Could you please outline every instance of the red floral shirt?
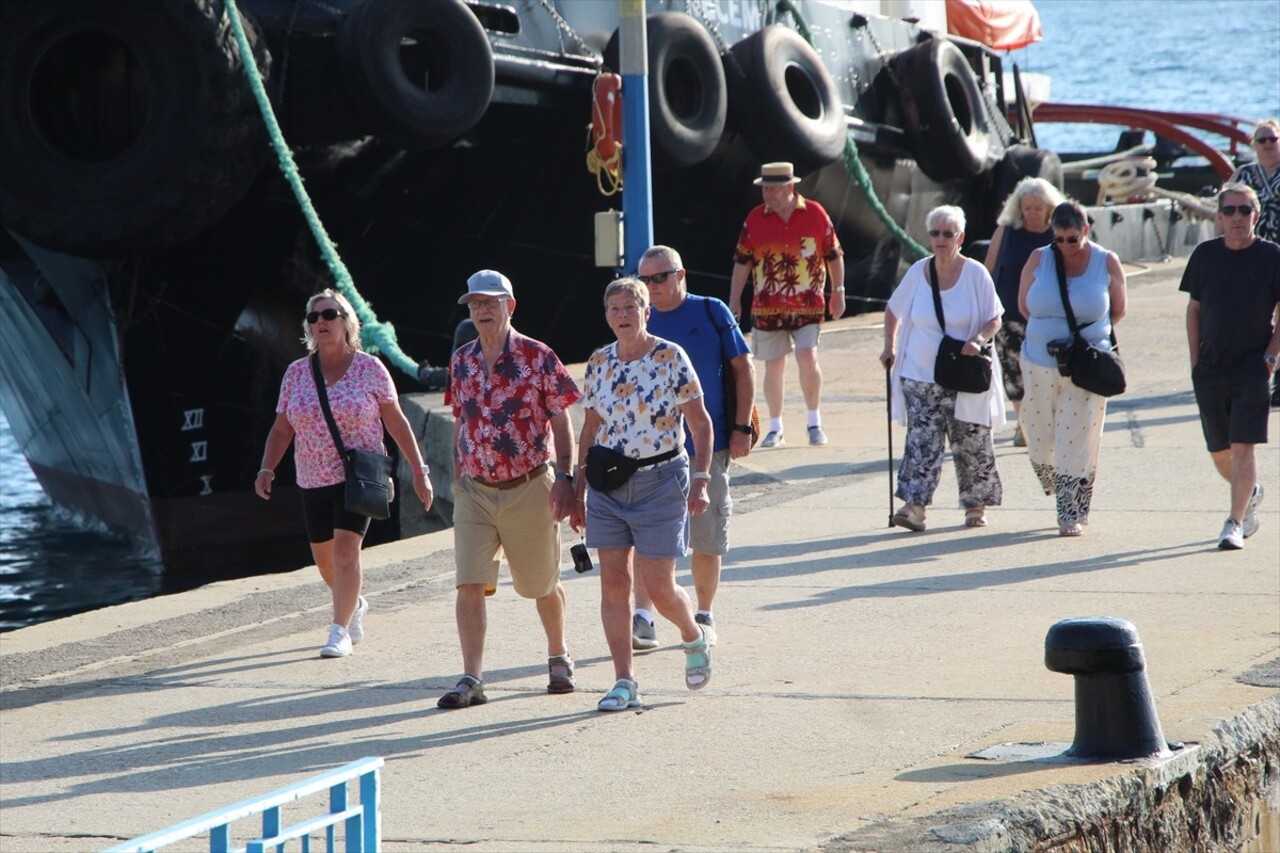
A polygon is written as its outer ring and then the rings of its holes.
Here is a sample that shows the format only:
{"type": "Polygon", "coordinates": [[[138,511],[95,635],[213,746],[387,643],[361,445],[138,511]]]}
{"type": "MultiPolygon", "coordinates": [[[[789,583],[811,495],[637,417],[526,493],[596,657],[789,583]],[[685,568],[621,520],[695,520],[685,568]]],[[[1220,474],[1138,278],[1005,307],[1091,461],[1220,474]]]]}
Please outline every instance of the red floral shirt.
{"type": "Polygon", "coordinates": [[[797,206],[786,222],[776,213],[768,212],[763,204],[752,210],[744,223],[735,251],[735,262],[750,265],[754,293],[751,310],[754,328],[764,330],[795,329],[823,321],[825,314],[824,292],[827,276],[827,262],[842,255],[843,251],[829,216],[820,204],[797,195],[797,206]]]}
{"type": "Polygon", "coordinates": [[[459,422],[459,474],[491,482],[511,480],[548,461],[548,421],[578,400],[581,392],[554,352],[548,346],[512,330],[491,372],[487,368],[479,339],[456,350],[449,365],[450,379],[445,398],[459,422]]]}

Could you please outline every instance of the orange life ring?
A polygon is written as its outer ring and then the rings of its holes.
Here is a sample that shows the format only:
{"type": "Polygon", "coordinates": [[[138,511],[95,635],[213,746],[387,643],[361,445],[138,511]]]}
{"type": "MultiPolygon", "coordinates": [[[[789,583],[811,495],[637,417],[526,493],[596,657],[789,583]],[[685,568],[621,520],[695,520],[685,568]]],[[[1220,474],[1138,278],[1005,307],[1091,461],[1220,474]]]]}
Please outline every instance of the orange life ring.
{"type": "Polygon", "coordinates": [[[618,75],[607,71],[601,73],[594,82],[593,89],[592,119],[590,129],[590,149],[587,155],[587,168],[597,179],[601,192],[606,195],[612,195],[621,188],[622,78],[618,75]]]}

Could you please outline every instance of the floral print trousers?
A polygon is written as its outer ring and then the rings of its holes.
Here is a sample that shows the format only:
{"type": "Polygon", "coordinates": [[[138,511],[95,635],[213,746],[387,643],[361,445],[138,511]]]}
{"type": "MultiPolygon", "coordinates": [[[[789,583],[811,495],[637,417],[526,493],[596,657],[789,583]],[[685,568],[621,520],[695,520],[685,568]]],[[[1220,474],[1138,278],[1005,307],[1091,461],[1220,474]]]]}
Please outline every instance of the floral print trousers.
{"type": "Polygon", "coordinates": [[[911,504],[929,506],[940,479],[946,441],[950,442],[959,487],[960,505],[966,509],[1000,505],[1002,501],[1002,485],[996,465],[991,427],[957,420],[954,415],[957,392],[945,389],[934,383],[902,378],[901,382],[907,411],[907,432],[896,492],[897,497],[911,504]]]}
{"type": "Polygon", "coordinates": [[[1087,523],[1092,499],[1106,409],[1106,398],[1086,391],[1073,384],[1070,378],[1061,376],[1056,368],[1040,367],[1023,359],[1022,366],[1026,390],[1020,414],[1031,464],[1045,494],[1055,495],[1059,524],[1087,523]]]}

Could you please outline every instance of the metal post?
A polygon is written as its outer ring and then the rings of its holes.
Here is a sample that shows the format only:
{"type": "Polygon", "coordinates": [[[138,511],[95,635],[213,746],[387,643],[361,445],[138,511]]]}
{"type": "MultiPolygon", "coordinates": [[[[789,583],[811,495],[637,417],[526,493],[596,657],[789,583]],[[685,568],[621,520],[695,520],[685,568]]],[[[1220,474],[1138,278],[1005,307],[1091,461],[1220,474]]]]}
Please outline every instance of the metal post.
{"type": "Polygon", "coordinates": [[[648,74],[646,21],[644,0],[620,0],[620,54],[619,61],[622,79],[623,125],[622,173],[623,183],[624,266],[634,270],[642,253],[653,244],[653,234],[649,110],[647,79],[648,74]]]}

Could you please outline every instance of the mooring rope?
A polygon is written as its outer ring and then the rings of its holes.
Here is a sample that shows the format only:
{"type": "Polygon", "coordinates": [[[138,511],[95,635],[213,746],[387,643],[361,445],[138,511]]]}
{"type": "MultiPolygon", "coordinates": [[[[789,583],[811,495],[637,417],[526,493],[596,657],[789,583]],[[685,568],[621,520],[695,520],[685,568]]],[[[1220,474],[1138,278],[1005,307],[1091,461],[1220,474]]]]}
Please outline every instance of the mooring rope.
{"type": "Polygon", "coordinates": [[[304,186],[291,152],[285,140],[264,86],[261,73],[242,25],[235,0],[223,0],[224,11],[232,28],[250,86],[269,134],[271,146],[276,154],[281,171],[292,190],[324,260],[332,275],[337,289],[350,301],[362,323],[361,343],[369,352],[385,356],[389,362],[417,380],[421,367],[400,349],[393,326],[379,320],[366,300],[360,294],[318,215],[304,186]]]}
{"type": "MultiPolygon", "coordinates": [[[[913,239],[891,216],[878,198],[873,186],[871,178],[859,158],[856,144],[846,132],[843,160],[847,171],[864,194],[872,210],[890,233],[894,237],[901,243],[908,252],[915,254],[917,258],[928,257],[929,251],[913,239]]],[[[816,50],[810,30],[799,10],[791,0],[779,0],[778,8],[791,15],[796,25],[797,32],[816,50]]]]}

